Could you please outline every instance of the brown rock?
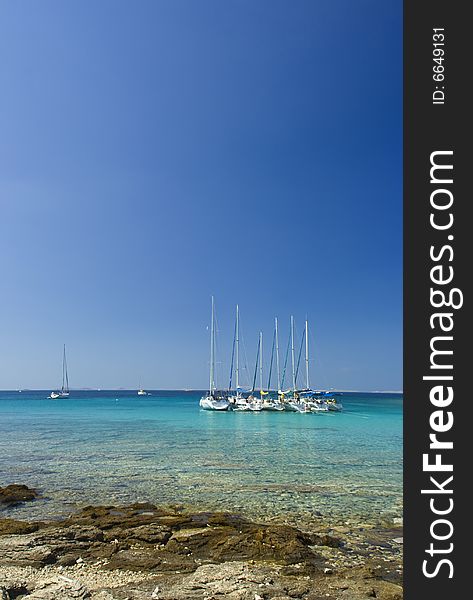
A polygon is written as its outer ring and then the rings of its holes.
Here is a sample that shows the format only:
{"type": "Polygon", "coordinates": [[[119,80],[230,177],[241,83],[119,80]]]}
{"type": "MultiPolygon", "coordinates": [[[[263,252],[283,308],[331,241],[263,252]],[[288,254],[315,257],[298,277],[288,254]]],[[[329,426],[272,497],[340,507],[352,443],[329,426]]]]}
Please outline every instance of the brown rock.
{"type": "Polygon", "coordinates": [[[14,520],[15,519],[0,519],[0,535],[20,534],[24,534],[31,533],[38,530],[41,524],[39,523],[32,523],[14,520]]]}
{"type": "Polygon", "coordinates": [[[24,502],[31,501],[40,496],[37,491],[25,485],[19,484],[11,484],[4,487],[0,487],[0,506],[8,507],[15,506],[24,502]]]}

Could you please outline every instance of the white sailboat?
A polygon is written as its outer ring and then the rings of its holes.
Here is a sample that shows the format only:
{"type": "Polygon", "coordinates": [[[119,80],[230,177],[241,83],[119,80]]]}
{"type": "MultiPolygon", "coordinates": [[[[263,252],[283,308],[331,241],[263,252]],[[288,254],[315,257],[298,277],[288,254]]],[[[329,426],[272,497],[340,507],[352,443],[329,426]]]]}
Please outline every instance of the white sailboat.
{"type": "MultiPolygon", "coordinates": [[[[259,398],[254,395],[254,387],[251,395],[248,399],[249,410],[254,412],[258,412],[263,410],[263,398],[265,394],[263,387],[263,335],[261,331],[259,334],[259,340],[257,358],[257,362],[255,368],[256,369],[258,368],[258,360],[259,362],[260,384],[260,396],[259,398]]],[[[256,370],[254,375],[256,376],[256,370]]]]}
{"type": "Polygon", "coordinates": [[[145,396],[148,395],[148,392],[141,388],[140,388],[137,393],[137,395],[141,396],[145,396]]]}
{"type": "Polygon", "coordinates": [[[275,318],[275,326],[272,351],[271,358],[270,371],[268,381],[268,397],[264,398],[263,403],[263,410],[274,411],[284,411],[284,404],[280,400],[280,380],[279,351],[278,328],[278,321],[276,316],[275,318]],[[276,360],[277,378],[277,382],[278,398],[274,399],[269,396],[269,391],[271,387],[271,373],[273,361],[273,356],[274,348],[276,351],[276,360]]]}
{"type": "Polygon", "coordinates": [[[262,403],[261,398],[255,397],[256,382],[260,357],[262,342],[262,333],[260,332],[258,343],[254,374],[253,379],[253,383],[251,391],[249,397],[243,397],[237,405],[232,409],[235,411],[247,411],[258,412],[262,410],[262,403]]]}
{"type": "Polygon", "coordinates": [[[308,403],[310,404],[311,412],[320,413],[326,413],[330,411],[339,412],[343,409],[341,404],[337,402],[335,398],[329,397],[329,392],[324,391],[320,392],[311,389],[309,382],[309,367],[308,369],[309,358],[308,323],[306,318],[305,332],[306,352],[306,385],[308,397],[308,403]]]}
{"type": "Polygon", "coordinates": [[[296,383],[295,360],[294,331],[294,318],[291,314],[291,356],[292,378],[292,398],[293,399],[289,398],[286,405],[286,409],[290,411],[303,413],[304,412],[310,412],[310,411],[304,402],[301,402],[296,383]]]}
{"type": "Polygon", "coordinates": [[[321,413],[328,412],[328,408],[326,404],[323,400],[313,397],[313,392],[311,391],[309,379],[309,342],[308,321],[306,317],[305,326],[305,357],[306,379],[306,389],[309,395],[309,399],[307,401],[311,412],[316,413],[321,413]]]}
{"type": "Polygon", "coordinates": [[[240,386],[240,377],[239,373],[240,369],[239,340],[240,336],[239,331],[239,307],[237,303],[236,309],[235,336],[234,341],[235,345],[235,393],[229,397],[230,406],[234,410],[250,410],[246,399],[242,394],[240,386]]]}
{"type": "Polygon", "coordinates": [[[69,397],[69,386],[67,366],[66,355],[66,347],[64,343],[63,350],[62,377],[62,386],[60,391],[52,391],[49,397],[52,399],[63,398],[69,397]]]}
{"type": "Polygon", "coordinates": [[[211,329],[210,358],[210,367],[209,390],[208,394],[200,399],[199,404],[202,409],[209,410],[223,411],[228,410],[230,404],[228,399],[223,397],[218,397],[215,382],[215,311],[214,298],[212,295],[211,329]]]}

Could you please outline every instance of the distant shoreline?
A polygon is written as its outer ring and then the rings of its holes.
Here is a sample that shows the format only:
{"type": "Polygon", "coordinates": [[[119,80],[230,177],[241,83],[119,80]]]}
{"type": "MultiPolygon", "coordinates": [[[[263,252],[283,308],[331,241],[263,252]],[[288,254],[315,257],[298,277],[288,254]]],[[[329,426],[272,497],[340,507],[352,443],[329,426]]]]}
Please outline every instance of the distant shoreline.
{"type": "MultiPolygon", "coordinates": [[[[327,390],[332,393],[347,393],[370,394],[397,394],[402,395],[404,390],[365,390],[343,389],[334,389],[327,390]]],[[[71,387],[70,391],[109,392],[136,392],[137,388],[109,388],[71,387]]],[[[203,393],[207,390],[200,388],[145,388],[149,391],[158,392],[186,392],[203,393]]],[[[5,392],[16,392],[20,393],[25,392],[48,392],[55,387],[53,386],[46,388],[22,388],[21,390],[17,389],[0,389],[0,393],[5,392]]]]}

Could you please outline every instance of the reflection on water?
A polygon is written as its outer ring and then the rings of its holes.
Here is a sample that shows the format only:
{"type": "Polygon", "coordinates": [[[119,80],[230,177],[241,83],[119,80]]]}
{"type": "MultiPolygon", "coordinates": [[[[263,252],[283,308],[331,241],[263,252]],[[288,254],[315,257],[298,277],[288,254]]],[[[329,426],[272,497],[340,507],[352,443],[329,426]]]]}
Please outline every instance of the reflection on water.
{"type": "Polygon", "coordinates": [[[40,488],[48,498],[11,511],[16,517],[41,518],[66,514],[77,506],[102,503],[113,504],[144,500],[160,503],[181,503],[209,509],[229,509],[257,516],[274,516],[289,512],[294,516],[308,517],[319,513],[337,518],[356,517],[367,520],[400,516],[402,511],[402,397],[397,395],[361,394],[343,395],[344,412],[340,414],[256,413],[215,413],[198,410],[199,393],[177,392],[160,392],[141,398],[132,393],[114,392],[77,392],[68,399],[46,400],[46,393],[34,392],[12,393],[0,392],[0,478],[3,484],[17,482],[40,488]]]}

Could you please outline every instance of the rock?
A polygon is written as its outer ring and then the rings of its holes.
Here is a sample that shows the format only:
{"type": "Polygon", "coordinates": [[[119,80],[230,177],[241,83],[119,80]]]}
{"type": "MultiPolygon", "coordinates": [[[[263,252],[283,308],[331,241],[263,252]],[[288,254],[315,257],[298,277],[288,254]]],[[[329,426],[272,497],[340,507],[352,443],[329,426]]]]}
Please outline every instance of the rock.
{"type": "Polygon", "coordinates": [[[236,561],[223,564],[212,564],[201,566],[192,574],[185,577],[180,581],[158,592],[157,600],[200,600],[207,597],[212,598],[223,597],[232,600],[254,600],[258,597],[287,596],[285,589],[275,581],[275,570],[265,565],[252,565],[244,562],[236,561]],[[265,596],[261,595],[261,584],[265,589],[265,596]],[[265,585],[269,578],[273,580],[273,584],[265,585]]]}
{"type": "Polygon", "coordinates": [[[172,530],[166,526],[153,523],[136,527],[130,530],[128,534],[129,538],[154,545],[166,543],[172,537],[172,530]]]}
{"type": "Polygon", "coordinates": [[[399,538],[394,538],[393,541],[398,544],[403,544],[403,537],[397,537],[399,538]]]}
{"type": "Polygon", "coordinates": [[[43,543],[34,532],[33,534],[4,536],[0,537],[0,553],[2,564],[6,564],[30,566],[37,568],[55,562],[56,558],[52,549],[49,545],[43,543]]]}
{"type": "Polygon", "coordinates": [[[31,533],[38,530],[42,524],[38,523],[32,523],[14,520],[15,519],[0,519],[0,535],[17,534],[22,534],[31,533]]]}
{"type": "Polygon", "coordinates": [[[343,546],[344,542],[338,537],[327,534],[312,534],[310,537],[314,545],[323,546],[327,546],[333,548],[338,548],[343,546]]]}
{"type": "Polygon", "coordinates": [[[10,507],[15,506],[24,502],[31,501],[40,496],[37,491],[25,485],[17,484],[11,484],[4,487],[0,487],[0,506],[10,507]]]}
{"type": "Polygon", "coordinates": [[[69,578],[61,576],[59,576],[52,581],[40,582],[30,595],[27,596],[28,600],[85,600],[91,597],[90,592],[79,582],[69,578]]]}
{"type": "Polygon", "coordinates": [[[27,585],[25,581],[16,578],[14,579],[7,579],[2,577],[3,574],[0,568],[0,600],[11,600],[22,597],[29,594],[29,590],[27,585]]]}
{"type": "Polygon", "coordinates": [[[25,596],[32,600],[149,600],[200,600],[224,597],[230,600],[284,600],[300,598],[307,600],[366,600],[371,597],[381,600],[401,600],[402,546],[397,537],[403,533],[399,528],[377,526],[365,531],[356,527],[343,532],[329,524],[317,523],[317,533],[306,533],[293,526],[276,522],[256,523],[235,514],[219,512],[184,512],[181,507],[161,508],[146,503],[121,507],[87,507],[61,522],[25,523],[11,519],[0,519],[0,573],[26,579],[14,588],[0,576],[0,585],[11,600],[25,596]],[[90,592],[78,582],[61,576],[75,573],[91,587],[90,592]]]}

